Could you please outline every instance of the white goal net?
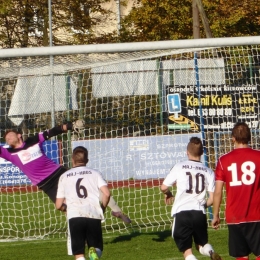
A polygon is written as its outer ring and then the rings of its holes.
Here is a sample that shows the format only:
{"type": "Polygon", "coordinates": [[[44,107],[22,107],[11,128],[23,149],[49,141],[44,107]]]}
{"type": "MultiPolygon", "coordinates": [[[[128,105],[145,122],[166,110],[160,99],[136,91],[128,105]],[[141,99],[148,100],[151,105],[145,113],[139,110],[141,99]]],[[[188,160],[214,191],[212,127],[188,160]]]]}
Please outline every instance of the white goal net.
{"type": "MultiPolygon", "coordinates": [[[[109,184],[113,197],[121,209],[132,220],[131,224],[126,224],[119,219],[112,216],[109,207],[106,212],[106,220],[103,224],[104,233],[142,231],[147,229],[160,230],[169,229],[172,221],[170,214],[171,207],[164,204],[164,198],[159,189],[162,181],[176,162],[186,159],[186,146],[191,136],[200,136],[204,143],[203,162],[213,169],[219,156],[231,150],[230,131],[236,121],[246,121],[252,130],[252,147],[259,148],[260,58],[260,37],[213,39],[164,42],[102,45],[96,47],[90,46],[72,46],[49,48],[36,48],[16,50],[0,50],[0,103],[1,145],[5,145],[4,136],[6,129],[15,128],[22,130],[24,139],[34,134],[64,122],[85,119],[86,127],[82,133],[69,132],[45,143],[45,151],[50,158],[60,164],[70,167],[72,149],[81,144],[89,150],[89,166],[100,170],[109,184]]],[[[36,188],[19,168],[0,158],[0,224],[0,239],[23,239],[55,237],[66,237],[65,215],[55,209],[54,205],[44,193],[36,188]]],[[[221,218],[222,227],[226,227],[224,215],[225,200],[224,196],[221,218]]],[[[208,214],[209,222],[212,216],[210,208],[208,214]]]]}

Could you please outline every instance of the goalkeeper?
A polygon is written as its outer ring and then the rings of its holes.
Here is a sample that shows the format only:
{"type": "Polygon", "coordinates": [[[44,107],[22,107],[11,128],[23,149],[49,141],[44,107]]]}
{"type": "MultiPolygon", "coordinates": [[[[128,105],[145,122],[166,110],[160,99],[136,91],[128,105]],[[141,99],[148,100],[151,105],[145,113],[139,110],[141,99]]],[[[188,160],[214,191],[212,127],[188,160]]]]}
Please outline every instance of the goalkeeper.
{"type": "MultiPolygon", "coordinates": [[[[72,123],[70,122],[52,128],[36,134],[35,135],[24,140],[21,133],[17,130],[12,129],[5,132],[5,140],[9,148],[7,148],[0,146],[0,157],[9,161],[19,168],[31,181],[33,185],[35,185],[46,193],[55,204],[59,178],[67,169],[67,168],[56,163],[46,156],[43,149],[43,143],[47,140],[53,137],[71,130],[78,132],[84,129],[84,120],[78,120],[72,123]]],[[[131,221],[120,209],[112,197],[111,198],[108,206],[112,209],[112,215],[123,220],[126,223],[131,223],[131,221]]],[[[66,206],[65,204],[61,207],[61,211],[66,211],[66,206]]]]}

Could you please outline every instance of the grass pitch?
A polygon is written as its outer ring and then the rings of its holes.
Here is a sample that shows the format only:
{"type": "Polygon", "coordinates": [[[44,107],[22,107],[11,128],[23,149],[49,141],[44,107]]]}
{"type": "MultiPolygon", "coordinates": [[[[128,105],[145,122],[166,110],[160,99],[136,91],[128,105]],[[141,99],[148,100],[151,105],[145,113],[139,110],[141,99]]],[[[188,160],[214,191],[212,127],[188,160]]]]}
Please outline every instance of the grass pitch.
{"type": "MultiPolygon", "coordinates": [[[[166,206],[163,201],[163,197],[158,187],[134,188],[117,188],[112,191],[114,197],[128,214],[132,220],[132,225],[124,225],[119,219],[109,217],[111,213],[109,208],[106,213],[107,220],[103,223],[104,249],[102,259],[109,260],[119,259],[128,260],[144,259],[145,260],[162,260],[183,259],[182,253],[179,252],[171,236],[171,221],[170,214],[171,206],[166,206]]],[[[41,192],[31,192],[33,193],[3,194],[0,195],[1,203],[0,228],[0,260],[33,260],[37,259],[46,260],[59,260],[74,259],[73,256],[67,256],[66,239],[66,221],[65,216],[61,213],[54,209],[54,205],[49,201],[48,197],[41,192]]],[[[228,254],[228,232],[226,228],[216,231],[210,227],[208,228],[209,238],[209,242],[217,252],[221,255],[223,260],[232,259],[228,254]]],[[[194,247],[194,253],[198,259],[209,259],[208,257],[200,255],[194,247]]]]}
{"type": "MultiPolygon", "coordinates": [[[[101,259],[110,260],[118,259],[125,260],[134,260],[138,259],[151,260],[164,260],[183,259],[182,255],[178,250],[171,236],[171,230],[161,231],[152,232],[147,231],[142,233],[136,232],[125,234],[120,234],[104,235],[104,251],[101,259]]],[[[49,260],[53,259],[58,260],[70,260],[75,258],[67,255],[66,240],[64,239],[46,239],[42,240],[23,241],[3,242],[0,243],[0,260],[33,260],[38,259],[45,260],[49,260]]],[[[226,229],[216,231],[210,228],[209,229],[209,241],[213,246],[216,252],[220,254],[223,260],[233,259],[228,254],[227,233],[226,229]]],[[[200,255],[194,247],[194,253],[198,259],[209,259],[209,257],[200,255]]]]}

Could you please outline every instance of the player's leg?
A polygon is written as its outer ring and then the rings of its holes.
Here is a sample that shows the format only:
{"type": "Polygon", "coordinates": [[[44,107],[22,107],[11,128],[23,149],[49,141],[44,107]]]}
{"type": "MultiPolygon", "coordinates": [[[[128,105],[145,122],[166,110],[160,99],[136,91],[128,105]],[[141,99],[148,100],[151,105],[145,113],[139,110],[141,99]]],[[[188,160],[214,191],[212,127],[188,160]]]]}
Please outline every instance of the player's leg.
{"type": "Polygon", "coordinates": [[[89,248],[89,256],[90,260],[97,260],[101,257],[103,249],[103,242],[102,231],[101,220],[97,219],[95,219],[87,218],[87,222],[86,239],[87,244],[89,248]]]}
{"type": "MultiPolygon", "coordinates": [[[[46,193],[53,203],[55,203],[58,186],[59,179],[62,174],[68,169],[62,166],[59,168],[53,173],[48,177],[38,184],[37,183],[38,188],[42,190],[46,193]]],[[[60,210],[65,212],[67,207],[64,203],[60,210]]]]}
{"type": "Polygon", "coordinates": [[[101,257],[102,253],[102,251],[98,248],[90,247],[88,252],[89,258],[91,260],[97,260],[101,257]]]}
{"type": "Polygon", "coordinates": [[[208,243],[208,236],[207,227],[208,229],[206,214],[205,214],[201,211],[194,211],[193,214],[193,218],[194,232],[193,237],[194,235],[194,241],[196,245],[196,247],[202,255],[208,256],[209,257],[213,260],[221,260],[221,258],[214,250],[211,244],[208,243]]]}
{"type": "Polygon", "coordinates": [[[191,213],[190,211],[186,211],[184,212],[180,212],[175,215],[174,221],[172,229],[172,235],[177,247],[183,254],[184,259],[187,260],[196,260],[196,258],[192,253],[192,235],[193,231],[192,226],[192,220],[191,213]]]}
{"type": "MultiPolygon", "coordinates": [[[[121,209],[116,202],[113,197],[112,195],[110,198],[109,204],[108,202],[108,207],[110,208],[112,212],[112,216],[116,217],[121,219],[127,224],[131,223],[131,221],[129,217],[125,214],[123,213],[121,209]]],[[[103,195],[101,191],[100,190],[99,200],[102,201],[102,197],[103,195]]]]}
{"type": "Polygon", "coordinates": [[[189,249],[184,252],[183,253],[184,259],[187,260],[197,260],[197,259],[193,254],[191,249],[189,249]]]}
{"type": "MultiPolygon", "coordinates": [[[[74,255],[75,259],[85,260],[85,255],[84,257],[85,251],[85,244],[87,228],[87,219],[82,217],[77,217],[79,218],[75,218],[69,219],[69,225],[70,239],[70,243],[72,254],[74,255]]],[[[68,252],[70,252],[69,248],[68,247],[68,252]]]]}

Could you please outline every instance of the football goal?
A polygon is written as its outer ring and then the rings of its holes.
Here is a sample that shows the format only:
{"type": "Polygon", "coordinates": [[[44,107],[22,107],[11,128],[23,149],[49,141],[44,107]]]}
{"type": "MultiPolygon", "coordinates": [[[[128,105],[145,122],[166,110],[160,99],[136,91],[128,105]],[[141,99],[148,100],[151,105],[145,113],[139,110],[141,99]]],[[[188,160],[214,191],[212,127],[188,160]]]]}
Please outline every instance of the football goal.
{"type": "MultiPolygon", "coordinates": [[[[44,149],[50,158],[60,164],[71,167],[71,150],[78,145],[84,145],[89,151],[89,166],[100,170],[108,182],[115,200],[124,213],[132,220],[131,224],[125,224],[119,219],[112,216],[109,207],[106,212],[106,220],[103,224],[104,233],[115,232],[126,233],[135,230],[142,232],[148,229],[157,230],[169,229],[172,222],[170,215],[171,207],[164,204],[164,198],[159,188],[162,181],[175,163],[186,159],[186,147],[190,137],[197,136],[202,138],[204,146],[203,162],[214,170],[218,156],[231,150],[230,132],[235,122],[244,121],[248,123],[252,131],[252,145],[258,149],[259,110],[260,96],[260,36],[248,37],[221,38],[152,42],[126,43],[74,46],[47,47],[0,50],[0,100],[1,104],[0,123],[1,145],[5,145],[4,134],[7,129],[13,128],[21,130],[24,138],[64,122],[82,119],[86,122],[85,130],[79,133],[69,132],[45,143],[44,149]]],[[[66,237],[66,226],[65,215],[55,209],[53,204],[43,192],[37,189],[19,168],[0,157],[0,224],[0,239],[30,239],[60,237],[66,237]]],[[[224,216],[225,200],[224,193],[221,216],[223,229],[226,225],[224,216]]],[[[209,222],[212,216],[210,208],[208,212],[209,222]]]]}

